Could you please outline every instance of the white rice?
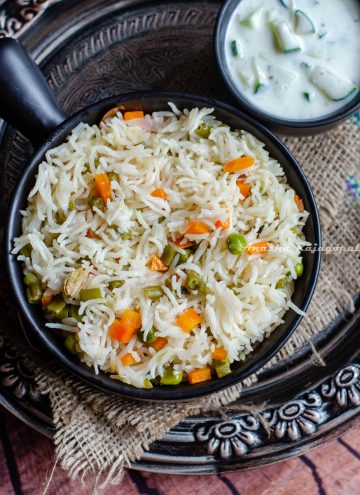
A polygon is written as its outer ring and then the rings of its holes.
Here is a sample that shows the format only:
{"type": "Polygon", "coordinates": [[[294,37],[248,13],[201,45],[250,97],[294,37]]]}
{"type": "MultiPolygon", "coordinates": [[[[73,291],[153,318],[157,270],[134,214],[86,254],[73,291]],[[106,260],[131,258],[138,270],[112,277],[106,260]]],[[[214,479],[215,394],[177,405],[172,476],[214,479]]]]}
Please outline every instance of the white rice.
{"type": "Polygon", "coordinates": [[[231,130],[212,116],[212,109],[194,109],[181,112],[170,103],[171,111],[155,113],[143,119],[124,121],[120,112],[99,125],[78,124],[64,144],[47,152],[45,161],[41,163],[27,208],[23,213],[23,234],[15,240],[14,254],[29,243],[33,247],[30,258],[19,254],[18,259],[24,263],[24,272],[34,272],[51,294],[62,292],[65,275],[81,265],[91,273],[85,287],[101,287],[104,299],[78,303],[84,320],[81,324],[72,319],[48,324],[50,332],[54,328],[77,333],[77,347],[81,360],[98,371],[102,370],[135,387],[144,387],[144,379],[158,377],[170,365],[185,372],[211,365],[213,349],[224,346],[231,363],[245,359],[255,343],[264,340],[283,320],[284,313],[290,308],[298,311],[291,301],[296,264],[301,261],[301,247],[306,244],[301,233],[308,214],[299,212],[294,200],[294,190],[289,187],[280,164],[270,157],[263,144],[249,133],[231,130]],[[176,259],[166,273],[150,271],[147,264],[154,254],[160,256],[165,245],[183,234],[191,220],[201,220],[211,228],[208,234],[186,236],[191,240],[200,242],[199,249],[186,263],[175,266],[176,259]],[[167,345],[158,352],[150,346],[143,346],[135,335],[127,345],[112,340],[108,334],[109,326],[127,307],[139,311],[142,317],[142,330],[145,334],[155,325],[158,335],[168,339],[167,345]],[[94,193],[94,174],[111,172],[119,174],[121,182],[111,181],[113,198],[104,211],[89,209],[88,200],[94,193]],[[248,242],[267,241],[270,248],[266,255],[231,255],[226,246],[226,238],[233,231],[242,233],[248,242]],[[251,186],[251,195],[244,202],[236,183],[241,173],[223,173],[224,162],[243,155],[255,157],[255,165],[242,172],[251,186]],[[197,271],[210,291],[207,296],[182,294],[181,287],[188,269],[197,271]],[[202,315],[202,323],[189,334],[176,325],[176,318],[189,307],[202,315]],[[148,301],[142,289],[152,285],[163,285],[164,294],[158,301],[148,301]],[[213,127],[208,139],[201,138],[195,131],[203,120],[213,127]],[[121,357],[130,352],[139,363],[133,366],[122,366],[121,357]],[[167,192],[168,201],[153,197],[150,193],[159,186],[167,192]],[[230,229],[215,229],[216,220],[225,220],[230,215],[230,229]],[[121,279],[125,284],[111,292],[107,283],[121,279]],[[132,240],[121,241],[121,233],[132,231],[132,240]],[[88,228],[97,233],[99,240],[86,237],[88,228]],[[59,212],[65,213],[66,221],[60,225],[56,219],[59,212]],[[76,207],[72,212],[68,210],[69,200],[76,198],[76,207]],[[285,287],[276,289],[276,283],[287,279],[285,287]],[[172,288],[164,286],[166,279],[172,288]]]}

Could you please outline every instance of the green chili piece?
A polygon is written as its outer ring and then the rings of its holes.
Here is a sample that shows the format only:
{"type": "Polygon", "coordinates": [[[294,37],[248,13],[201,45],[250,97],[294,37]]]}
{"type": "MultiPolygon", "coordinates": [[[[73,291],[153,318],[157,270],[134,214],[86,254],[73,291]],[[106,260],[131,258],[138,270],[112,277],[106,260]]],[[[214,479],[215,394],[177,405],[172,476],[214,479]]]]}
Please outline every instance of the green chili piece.
{"type": "Polygon", "coordinates": [[[24,256],[29,257],[31,256],[32,248],[31,243],[27,244],[20,249],[20,254],[24,256]]]}
{"type": "Polygon", "coordinates": [[[153,388],[153,384],[151,383],[150,379],[146,378],[144,380],[144,388],[147,389],[151,389],[153,388]]]}
{"type": "Polygon", "coordinates": [[[163,385],[178,385],[182,380],[182,372],[175,374],[174,370],[172,367],[168,367],[170,368],[165,369],[163,374],[160,380],[160,384],[163,385]]]}
{"type": "Polygon", "coordinates": [[[195,133],[199,135],[201,137],[207,139],[209,136],[211,131],[211,127],[207,124],[204,122],[203,121],[195,131],[195,133]]]}
{"type": "Polygon", "coordinates": [[[230,253],[237,256],[242,254],[247,248],[247,243],[245,238],[242,234],[236,233],[234,233],[229,235],[226,241],[227,247],[230,253]]]}
{"type": "Polygon", "coordinates": [[[149,331],[147,334],[146,339],[144,337],[144,333],[143,331],[139,332],[138,336],[141,341],[142,342],[146,344],[150,344],[154,342],[157,338],[156,334],[157,330],[156,327],[153,326],[149,331]]]}
{"type": "Polygon", "coordinates": [[[23,280],[25,285],[29,286],[33,284],[39,284],[39,280],[37,276],[33,273],[32,272],[28,272],[24,277],[24,279],[23,280]]]}
{"type": "Polygon", "coordinates": [[[123,286],[125,282],[122,280],[115,280],[108,283],[110,290],[115,290],[113,289],[119,288],[123,286]]]}
{"type": "Polygon", "coordinates": [[[297,276],[297,277],[301,277],[303,273],[303,268],[304,270],[303,264],[304,263],[300,262],[296,264],[294,268],[295,272],[297,276]]]}
{"type": "Polygon", "coordinates": [[[73,305],[69,305],[69,317],[71,317],[75,319],[79,322],[82,322],[83,320],[83,316],[79,314],[79,306],[73,305]]]}
{"type": "Polygon", "coordinates": [[[89,206],[93,209],[96,207],[98,209],[102,211],[104,211],[104,204],[103,199],[97,196],[94,196],[90,198],[89,202],[89,206]]]}
{"type": "Polygon", "coordinates": [[[228,359],[227,357],[225,361],[214,361],[214,367],[217,374],[218,378],[221,378],[231,373],[230,363],[229,358],[228,359]]]}
{"type": "Polygon", "coordinates": [[[127,231],[129,232],[125,232],[121,234],[121,238],[123,241],[128,240],[132,240],[133,236],[131,231],[127,231]]]}
{"type": "Polygon", "coordinates": [[[108,178],[111,183],[111,181],[115,181],[119,183],[120,183],[120,178],[119,174],[112,172],[108,173],[107,174],[108,178]]]}
{"type": "Polygon", "coordinates": [[[181,263],[185,263],[193,253],[191,249],[185,249],[184,252],[185,250],[184,254],[180,254],[179,259],[179,264],[181,263]]]}
{"type": "Polygon", "coordinates": [[[55,297],[55,298],[47,307],[47,311],[52,315],[58,318],[64,317],[63,315],[67,311],[64,311],[67,305],[61,294],[60,294],[55,297]]]}
{"type": "Polygon", "coordinates": [[[88,289],[82,289],[80,292],[80,297],[82,301],[88,301],[94,299],[100,299],[103,297],[102,292],[100,288],[90,288],[88,289]]]}
{"type": "Polygon", "coordinates": [[[148,299],[155,300],[156,300],[162,297],[163,293],[161,286],[147,286],[149,287],[145,287],[144,290],[145,295],[148,299]]]}
{"type": "Polygon", "coordinates": [[[68,334],[64,341],[65,348],[72,354],[77,354],[76,346],[77,342],[76,335],[72,334],[68,334]]]}
{"type": "Polygon", "coordinates": [[[177,253],[174,248],[173,249],[170,245],[166,245],[164,248],[163,253],[162,251],[161,259],[165,265],[170,266],[175,257],[177,253]]]}
{"type": "Polygon", "coordinates": [[[41,287],[39,283],[34,283],[32,284],[26,288],[26,293],[27,299],[30,304],[36,304],[40,302],[41,300],[42,295],[42,291],[41,287]]]}

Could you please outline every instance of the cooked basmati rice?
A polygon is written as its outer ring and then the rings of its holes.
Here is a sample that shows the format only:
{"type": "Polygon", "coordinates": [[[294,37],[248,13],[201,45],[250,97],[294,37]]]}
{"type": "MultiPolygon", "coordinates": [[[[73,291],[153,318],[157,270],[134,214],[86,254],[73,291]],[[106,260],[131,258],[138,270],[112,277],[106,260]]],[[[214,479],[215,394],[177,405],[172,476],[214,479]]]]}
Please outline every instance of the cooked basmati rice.
{"type": "MultiPolygon", "coordinates": [[[[31,256],[17,255],[24,264],[24,273],[33,272],[40,280],[48,295],[62,292],[66,275],[82,265],[89,274],[85,288],[101,288],[103,298],[81,302],[78,296],[69,302],[79,304],[83,321],[79,322],[73,318],[48,323],[49,331],[76,332],[78,353],[81,360],[96,371],[102,370],[127,383],[139,387],[144,387],[144,380],[158,378],[171,364],[175,372],[186,372],[212,365],[212,352],[219,347],[224,347],[231,363],[244,359],[253,349],[254,344],[263,340],[281,323],[285,312],[296,307],[291,301],[296,273],[294,268],[301,260],[301,248],[306,243],[301,232],[308,214],[299,210],[295,202],[295,191],[288,185],[281,165],[270,157],[263,144],[248,132],[231,130],[212,115],[213,110],[207,108],[179,111],[170,103],[171,111],[157,112],[140,119],[125,121],[120,112],[97,125],[78,124],[62,145],[48,151],[39,168],[35,185],[29,195],[27,208],[23,213],[22,235],[15,240],[14,254],[31,243],[31,256]],[[209,233],[184,236],[200,245],[185,263],[179,264],[177,255],[166,272],[150,271],[148,264],[153,255],[160,256],[165,245],[176,240],[193,220],[200,220],[211,228],[209,233]],[[136,309],[141,315],[144,336],[155,326],[158,336],[167,338],[167,345],[158,351],[141,343],[136,334],[127,345],[109,337],[109,327],[127,308],[136,309]],[[93,195],[95,173],[118,173],[121,181],[111,180],[112,199],[104,210],[89,207],[89,198],[93,195]],[[267,241],[270,250],[265,254],[235,256],[228,251],[225,241],[231,232],[241,232],[248,243],[267,241]],[[182,288],[188,269],[199,274],[209,290],[209,294],[183,293],[182,288]],[[190,307],[202,316],[202,322],[190,333],[185,333],[176,323],[177,317],[190,307]],[[223,173],[225,162],[244,155],[256,158],[253,166],[238,173],[223,173]],[[154,302],[145,297],[144,287],[162,285],[164,295],[154,302]],[[244,200],[237,183],[240,173],[251,186],[251,194],[244,200]],[[195,132],[203,121],[212,127],[209,137],[204,139],[195,132]],[[120,359],[129,352],[138,364],[125,367],[120,359]],[[167,200],[150,195],[155,188],[162,188],[167,193],[167,200]],[[216,228],[215,223],[228,219],[230,224],[227,229],[216,228]],[[112,291],[108,284],[121,279],[125,283],[112,291]],[[132,232],[132,239],[122,240],[121,234],[132,232]],[[90,229],[97,238],[86,237],[90,229]],[[68,207],[76,199],[75,208],[68,207]]],[[[171,243],[180,255],[184,250],[171,243]]]]}

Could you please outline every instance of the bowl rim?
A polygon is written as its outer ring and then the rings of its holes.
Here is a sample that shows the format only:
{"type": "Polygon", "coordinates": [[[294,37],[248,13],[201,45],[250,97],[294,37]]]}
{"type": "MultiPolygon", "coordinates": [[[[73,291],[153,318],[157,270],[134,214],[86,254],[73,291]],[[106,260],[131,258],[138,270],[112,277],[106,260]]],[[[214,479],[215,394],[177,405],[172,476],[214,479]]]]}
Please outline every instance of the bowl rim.
{"type": "MultiPolygon", "coordinates": [[[[40,344],[71,373],[82,380],[104,391],[132,399],[148,401],[165,401],[173,402],[189,400],[223,390],[242,381],[259,369],[275,355],[296,329],[303,317],[299,313],[295,316],[282,336],[257,360],[239,375],[231,374],[220,379],[215,379],[179,390],[175,387],[156,386],[152,389],[137,388],[117,380],[112,379],[105,373],[95,374],[94,370],[82,363],[78,357],[71,356],[64,348],[47,338],[45,326],[37,323],[31,312],[31,308],[26,299],[22,281],[18,281],[19,262],[11,252],[19,211],[15,206],[23,201],[27,182],[35,175],[39,162],[52,144],[63,132],[70,133],[75,126],[89,115],[104,108],[135,101],[140,103],[147,99],[166,98],[170,101],[184,99],[192,101],[194,107],[199,105],[225,111],[249,124],[266,137],[291,165],[306,191],[314,228],[314,244],[321,248],[321,233],[319,215],[315,199],[309,183],[301,167],[282,141],[271,131],[248,115],[229,105],[213,98],[184,92],[166,92],[148,91],[110,97],[92,104],[77,112],[62,123],[54,131],[32,156],[16,185],[11,202],[4,236],[5,246],[5,262],[11,287],[19,310],[40,344]]],[[[301,311],[306,311],[315,289],[320,269],[321,249],[317,249],[314,254],[313,268],[310,275],[301,307],[301,311]]]]}
{"type": "Polygon", "coordinates": [[[340,122],[355,112],[360,108],[360,90],[355,94],[353,98],[335,111],[323,117],[310,120],[285,119],[274,116],[262,110],[251,103],[236,86],[226,63],[226,58],[224,52],[225,43],[221,36],[222,29],[225,34],[233,12],[242,0],[226,0],[220,10],[215,24],[214,33],[213,44],[216,62],[222,77],[232,95],[244,110],[268,125],[272,125],[280,128],[306,131],[311,129],[318,132],[325,132],[327,128],[340,122]]]}

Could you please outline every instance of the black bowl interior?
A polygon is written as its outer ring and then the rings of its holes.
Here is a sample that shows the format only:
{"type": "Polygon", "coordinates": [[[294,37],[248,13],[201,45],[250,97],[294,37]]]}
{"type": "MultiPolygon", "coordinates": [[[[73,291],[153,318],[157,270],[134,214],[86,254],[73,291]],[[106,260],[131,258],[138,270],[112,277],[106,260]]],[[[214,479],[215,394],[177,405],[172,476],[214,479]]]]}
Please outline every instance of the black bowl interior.
{"type": "MultiPolygon", "coordinates": [[[[286,314],[285,322],[274,331],[271,336],[258,345],[246,361],[235,366],[231,374],[221,379],[216,379],[193,386],[181,384],[176,387],[160,386],[150,390],[136,388],[109,378],[104,372],[96,375],[92,369],[81,363],[79,359],[67,352],[58,336],[45,327],[45,319],[40,307],[28,304],[26,299],[21,265],[11,253],[14,237],[19,236],[21,232],[21,215],[18,211],[26,208],[28,194],[34,183],[34,179],[38,166],[47,150],[62,143],[78,122],[98,123],[106,111],[117,104],[122,104],[127,110],[142,109],[147,113],[166,109],[169,101],[174,102],[180,109],[195,107],[213,107],[217,118],[234,128],[243,129],[252,133],[264,143],[271,155],[281,163],[290,184],[303,199],[306,210],[311,212],[304,231],[307,239],[314,245],[320,245],[321,241],[319,220],[316,204],[309,185],[300,167],[285,146],[269,131],[247,116],[229,106],[205,97],[174,93],[142,93],[121,97],[113,97],[95,104],[80,112],[63,123],[41,147],[35,154],[18,183],[11,205],[7,229],[5,236],[6,247],[5,252],[10,281],[22,316],[32,331],[35,339],[40,340],[45,352],[48,351],[74,374],[93,385],[107,391],[142,400],[179,400],[188,399],[214,392],[239,382],[264,365],[280,348],[299,324],[301,317],[290,309],[286,314]]],[[[296,283],[293,302],[305,312],[315,288],[320,262],[320,252],[304,252],[304,274],[296,283]]]]}
{"type": "Polygon", "coordinates": [[[356,111],[360,106],[360,92],[358,91],[353,98],[346,102],[344,106],[332,113],[320,118],[307,120],[301,120],[282,119],[267,113],[254,106],[241,92],[235,83],[227,65],[225,54],[227,29],[233,13],[242,0],[227,0],[220,11],[215,28],[214,45],[215,54],[219,69],[226,84],[233,95],[238,102],[241,108],[258,120],[268,125],[275,130],[281,132],[288,134],[300,135],[313,134],[326,131],[356,111]]]}

